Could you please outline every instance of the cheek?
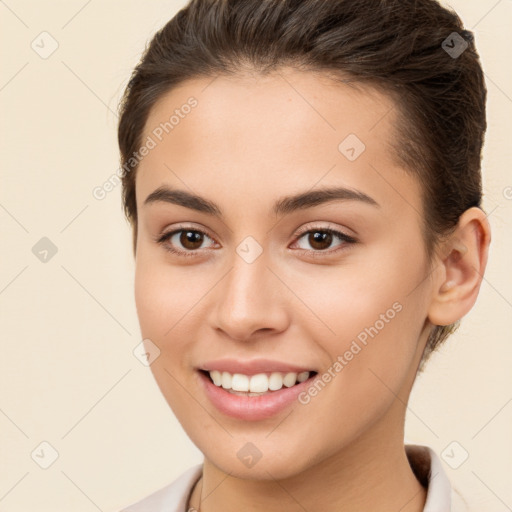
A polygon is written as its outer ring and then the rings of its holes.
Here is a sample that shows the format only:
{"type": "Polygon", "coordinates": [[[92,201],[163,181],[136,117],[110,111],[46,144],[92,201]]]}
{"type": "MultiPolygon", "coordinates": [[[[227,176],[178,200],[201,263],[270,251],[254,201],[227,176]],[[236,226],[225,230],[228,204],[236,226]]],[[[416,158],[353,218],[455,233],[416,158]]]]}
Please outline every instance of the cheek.
{"type": "Polygon", "coordinates": [[[308,337],[318,342],[328,354],[332,363],[339,362],[335,369],[332,365],[331,372],[342,377],[336,379],[339,384],[346,380],[351,389],[360,391],[359,399],[374,396],[379,387],[387,394],[386,385],[397,392],[412,370],[427,312],[424,287],[418,286],[426,277],[425,263],[419,249],[406,252],[396,250],[397,245],[380,248],[377,254],[337,269],[333,268],[302,278],[295,291],[310,308],[304,315],[301,322],[309,330],[308,337]],[[384,382],[379,383],[379,376],[384,382]]]}
{"type": "Polygon", "coordinates": [[[199,276],[192,271],[188,272],[179,271],[168,265],[159,264],[153,259],[142,254],[137,259],[135,273],[135,301],[141,329],[143,335],[150,337],[150,334],[163,340],[172,334],[168,332],[188,310],[199,292],[197,285],[199,276]]]}
{"type": "MultiPolygon", "coordinates": [[[[136,261],[135,278],[135,302],[142,337],[150,339],[160,350],[160,357],[150,366],[158,380],[170,378],[168,374],[160,372],[164,367],[170,372],[179,374],[181,380],[191,377],[187,373],[193,363],[193,342],[200,336],[199,331],[205,323],[204,298],[215,283],[207,269],[201,272],[194,264],[189,267],[174,267],[168,264],[159,263],[152,258],[141,255],[136,261]]],[[[174,386],[172,381],[165,386],[174,386]]]]}
{"type": "Polygon", "coordinates": [[[176,412],[179,419],[187,415],[187,409],[190,405],[189,395],[183,391],[183,385],[190,386],[188,351],[188,344],[190,340],[190,334],[187,338],[187,322],[192,315],[190,311],[193,303],[185,297],[188,289],[194,290],[194,284],[189,282],[189,287],[180,275],[169,266],[159,265],[149,258],[144,258],[141,253],[137,259],[135,273],[135,301],[142,338],[151,340],[160,350],[159,357],[152,362],[150,368],[156,382],[171,409],[176,412]]]}
{"type": "Polygon", "coordinates": [[[170,294],[171,290],[167,290],[161,274],[158,278],[158,271],[143,259],[141,258],[137,260],[135,275],[135,302],[141,330],[143,337],[161,336],[163,332],[165,315],[166,303],[170,294]]]}
{"type": "MultiPolygon", "coordinates": [[[[393,407],[401,408],[406,399],[404,393],[412,371],[421,325],[418,306],[407,299],[403,291],[407,287],[393,287],[386,280],[374,281],[372,287],[357,285],[354,279],[343,280],[340,276],[338,284],[324,288],[324,293],[317,292],[309,297],[311,303],[316,300],[318,314],[333,332],[319,329],[319,321],[310,315],[311,320],[307,320],[308,337],[316,341],[328,354],[331,364],[319,374],[323,384],[310,388],[303,397],[304,411],[324,425],[326,438],[333,439],[333,444],[340,447],[349,442],[351,437],[361,432],[385,415],[393,407]]],[[[302,435],[306,436],[307,424],[302,435]]]]}
{"type": "Polygon", "coordinates": [[[366,264],[360,261],[354,264],[326,269],[314,269],[293,280],[295,293],[308,308],[299,307],[296,311],[301,313],[301,322],[305,322],[311,329],[311,339],[321,338],[333,341],[330,345],[333,349],[344,348],[337,343],[358,338],[364,342],[365,337],[369,336],[368,329],[374,334],[376,329],[381,337],[385,337],[384,333],[396,330],[398,325],[404,323],[412,328],[415,317],[422,325],[421,312],[422,299],[418,295],[411,292],[424,275],[417,267],[404,268],[400,261],[390,258],[393,263],[385,264],[382,257],[366,264]]]}

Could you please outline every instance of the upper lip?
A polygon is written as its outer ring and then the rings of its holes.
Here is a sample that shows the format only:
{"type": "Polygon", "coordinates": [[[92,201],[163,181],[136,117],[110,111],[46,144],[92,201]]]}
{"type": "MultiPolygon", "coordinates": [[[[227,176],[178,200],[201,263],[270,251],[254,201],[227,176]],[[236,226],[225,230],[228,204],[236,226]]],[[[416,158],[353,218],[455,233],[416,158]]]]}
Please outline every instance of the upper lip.
{"type": "Polygon", "coordinates": [[[291,372],[300,373],[306,371],[314,371],[311,367],[307,367],[295,365],[288,362],[266,359],[239,360],[230,358],[205,361],[198,369],[208,371],[216,370],[221,372],[225,371],[233,374],[238,373],[246,375],[254,375],[259,373],[272,372],[278,372],[287,373],[291,372]]]}

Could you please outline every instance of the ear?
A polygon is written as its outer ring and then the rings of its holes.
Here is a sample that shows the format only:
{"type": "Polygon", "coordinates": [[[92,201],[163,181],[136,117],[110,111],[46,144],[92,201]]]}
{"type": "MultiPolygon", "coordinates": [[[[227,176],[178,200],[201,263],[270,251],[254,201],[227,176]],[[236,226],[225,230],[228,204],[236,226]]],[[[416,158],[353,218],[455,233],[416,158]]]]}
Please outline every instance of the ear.
{"type": "Polygon", "coordinates": [[[435,325],[449,325],[460,319],[470,311],[476,301],[487,263],[489,246],[491,239],[490,226],[485,214],[479,207],[471,207],[461,215],[456,229],[447,241],[443,243],[442,253],[437,264],[440,269],[436,272],[437,278],[428,312],[428,319],[435,325]]]}

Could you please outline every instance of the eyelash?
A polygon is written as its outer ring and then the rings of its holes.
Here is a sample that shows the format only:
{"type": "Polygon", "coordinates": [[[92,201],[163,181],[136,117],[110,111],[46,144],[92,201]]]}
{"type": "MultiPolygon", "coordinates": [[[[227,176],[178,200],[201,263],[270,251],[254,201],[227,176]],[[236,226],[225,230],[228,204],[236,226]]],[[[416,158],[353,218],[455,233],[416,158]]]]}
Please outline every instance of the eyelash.
{"type": "MultiPolygon", "coordinates": [[[[326,227],[310,227],[310,228],[300,233],[295,237],[298,242],[304,235],[317,232],[328,233],[337,237],[344,242],[336,250],[316,250],[298,249],[304,253],[310,253],[311,256],[316,257],[325,256],[326,254],[331,255],[347,249],[346,245],[352,245],[357,243],[356,239],[337,230],[326,227]]],[[[188,251],[178,250],[170,246],[167,242],[171,237],[178,233],[185,231],[189,231],[202,234],[212,239],[205,231],[192,227],[179,225],[179,229],[175,229],[171,232],[165,233],[154,238],[155,242],[163,246],[164,249],[170,253],[185,257],[195,257],[200,250],[192,251],[188,251]]]]}

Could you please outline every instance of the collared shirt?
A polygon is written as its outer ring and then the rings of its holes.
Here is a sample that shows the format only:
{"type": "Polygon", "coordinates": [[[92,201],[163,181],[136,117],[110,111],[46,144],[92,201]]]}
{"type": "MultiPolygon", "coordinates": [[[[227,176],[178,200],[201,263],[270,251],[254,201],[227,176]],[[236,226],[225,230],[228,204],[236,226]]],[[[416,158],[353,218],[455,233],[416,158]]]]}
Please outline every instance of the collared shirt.
{"type": "MultiPolygon", "coordinates": [[[[428,446],[405,444],[406,452],[411,467],[416,477],[427,489],[427,495],[423,512],[468,512],[469,510],[463,499],[451,486],[440,460],[435,452],[428,446]]],[[[203,464],[199,464],[190,468],[170,484],[160,489],[139,501],[125,508],[121,512],[187,512],[187,505],[193,488],[202,474],[203,464]]]]}

